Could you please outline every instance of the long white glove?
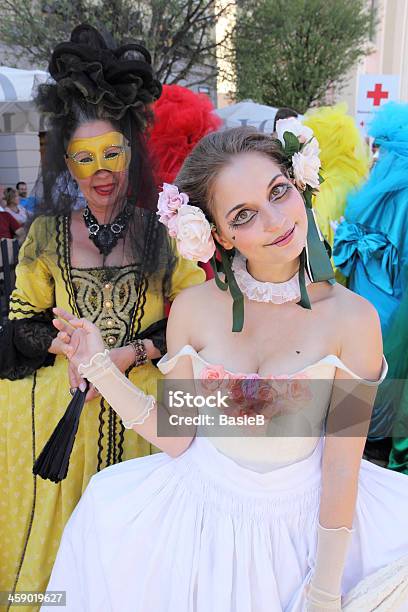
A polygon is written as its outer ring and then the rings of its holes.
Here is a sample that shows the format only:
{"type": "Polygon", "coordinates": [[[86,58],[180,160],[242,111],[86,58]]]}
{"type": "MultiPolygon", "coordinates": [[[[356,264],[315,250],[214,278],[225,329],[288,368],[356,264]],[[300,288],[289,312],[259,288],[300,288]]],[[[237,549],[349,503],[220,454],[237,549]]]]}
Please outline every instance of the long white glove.
{"type": "Polygon", "coordinates": [[[109,356],[109,351],[107,349],[102,353],[98,353],[93,356],[88,364],[80,364],[78,370],[80,374],[94,385],[120,417],[125,428],[131,429],[133,425],[141,424],[148,418],[150,413],[156,406],[156,402],[154,397],[146,394],[131,383],[120,371],[111,360],[109,356]]]}
{"type": "Polygon", "coordinates": [[[345,527],[334,529],[325,528],[318,523],[318,532],[316,562],[313,576],[310,584],[307,590],[307,612],[324,612],[341,611],[341,582],[348,549],[352,535],[352,530],[345,527]]]}

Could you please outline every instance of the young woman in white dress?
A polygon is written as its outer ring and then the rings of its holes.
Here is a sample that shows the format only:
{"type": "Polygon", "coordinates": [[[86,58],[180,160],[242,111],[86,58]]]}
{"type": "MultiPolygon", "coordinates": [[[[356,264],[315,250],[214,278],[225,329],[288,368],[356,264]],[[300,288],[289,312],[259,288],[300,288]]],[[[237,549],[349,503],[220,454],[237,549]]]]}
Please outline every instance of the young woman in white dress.
{"type": "MultiPolygon", "coordinates": [[[[215,280],[183,291],[172,304],[167,333],[168,354],[159,365],[169,380],[247,380],[326,381],[326,391],[303,400],[298,414],[312,415],[317,426],[314,435],[245,437],[157,436],[157,404],[135,387],[113,366],[96,327],[57,309],[55,324],[66,347],[66,354],[82,375],[98,388],[126,424],[165,452],[115,465],[94,476],[66,528],[48,589],[66,591],[69,611],[168,612],[285,612],[340,610],[389,611],[408,610],[408,479],[362,460],[367,424],[349,435],[326,435],[328,409],[344,400],[343,386],[353,381],[370,405],[386,372],[378,316],[369,302],[338,284],[305,281],[311,308],[300,306],[302,259],[308,235],[308,220],[302,190],[316,183],[316,161],[309,150],[288,165],[278,144],[270,137],[243,127],[206,136],[187,159],[176,181],[178,187],[165,185],[159,206],[160,216],[178,242],[181,254],[205,260],[213,253],[213,238],[226,254],[236,249],[232,269],[244,299],[245,316],[242,332],[232,332],[233,292],[221,291],[215,280]]],[[[268,427],[274,427],[273,410],[266,413],[268,427]]]]}

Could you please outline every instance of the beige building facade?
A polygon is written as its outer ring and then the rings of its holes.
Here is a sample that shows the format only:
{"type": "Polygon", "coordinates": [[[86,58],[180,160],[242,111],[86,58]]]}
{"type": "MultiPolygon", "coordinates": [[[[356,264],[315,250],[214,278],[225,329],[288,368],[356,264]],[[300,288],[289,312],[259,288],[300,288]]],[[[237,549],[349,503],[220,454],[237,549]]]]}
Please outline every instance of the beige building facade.
{"type": "MultiPolygon", "coordinates": [[[[367,0],[367,10],[377,14],[377,25],[373,24],[371,39],[368,44],[370,52],[360,63],[352,68],[341,90],[329,97],[329,103],[344,101],[348,104],[349,113],[354,116],[357,109],[357,101],[359,76],[364,74],[381,75],[399,75],[399,100],[408,102],[408,0],[367,0]]],[[[231,96],[234,92],[234,85],[232,71],[221,49],[217,57],[220,73],[217,84],[218,96],[218,106],[221,107],[231,103],[231,96]],[[230,72],[231,78],[226,77],[230,72]]],[[[229,11],[219,23],[217,29],[217,36],[220,40],[224,35],[226,30],[234,23],[236,12],[233,0],[218,0],[221,5],[229,5],[229,11]]]]}
{"type": "Polygon", "coordinates": [[[368,55],[356,66],[351,71],[344,88],[335,96],[333,101],[347,101],[350,114],[355,115],[357,102],[359,76],[364,74],[387,75],[399,75],[399,100],[408,102],[408,0],[367,0],[368,8],[376,10],[378,23],[376,29],[373,28],[373,33],[370,45],[372,52],[368,55]]]}

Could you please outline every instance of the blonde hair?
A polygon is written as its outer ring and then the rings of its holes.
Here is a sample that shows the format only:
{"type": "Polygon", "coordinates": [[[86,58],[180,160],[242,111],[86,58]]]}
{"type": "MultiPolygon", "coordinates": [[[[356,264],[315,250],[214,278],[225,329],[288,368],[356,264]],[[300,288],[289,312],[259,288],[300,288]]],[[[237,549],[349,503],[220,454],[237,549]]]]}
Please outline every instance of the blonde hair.
{"type": "Polygon", "coordinates": [[[17,195],[17,191],[14,189],[10,187],[9,187],[4,190],[4,195],[3,197],[5,201],[7,206],[10,206],[10,203],[15,199],[17,195]]]}

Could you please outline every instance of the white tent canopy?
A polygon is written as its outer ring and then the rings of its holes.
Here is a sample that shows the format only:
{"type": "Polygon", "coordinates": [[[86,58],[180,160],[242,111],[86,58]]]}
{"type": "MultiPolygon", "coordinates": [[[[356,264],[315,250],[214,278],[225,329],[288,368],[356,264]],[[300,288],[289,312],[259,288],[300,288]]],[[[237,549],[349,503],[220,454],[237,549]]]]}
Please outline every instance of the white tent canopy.
{"type": "Polygon", "coordinates": [[[271,133],[273,129],[274,118],[277,111],[276,108],[256,103],[251,100],[244,100],[244,101],[221,108],[215,111],[218,116],[224,120],[224,128],[237,127],[249,125],[255,127],[262,132],[271,133]]]}
{"type": "Polygon", "coordinates": [[[40,128],[39,123],[39,115],[36,111],[33,102],[38,85],[46,81],[49,77],[48,72],[37,70],[24,70],[0,66],[0,112],[1,116],[0,127],[0,131],[12,133],[21,132],[38,132],[40,128]]]}
{"type": "Polygon", "coordinates": [[[36,180],[40,163],[40,152],[39,133],[43,128],[40,114],[36,111],[33,100],[38,86],[49,78],[48,72],[37,70],[24,70],[0,66],[0,183],[6,186],[13,186],[20,180],[25,181],[30,189],[36,180]]]}
{"type": "MultiPolygon", "coordinates": [[[[246,125],[256,127],[259,131],[267,133],[272,133],[276,113],[278,109],[270,106],[259,104],[250,100],[244,100],[244,101],[221,108],[215,110],[215,112],[224,122],[223,129],[235,127],[246,126],[246,125]]],[[[303,116],[299,114],[299,119],[302,120],[303,116]]]]}

